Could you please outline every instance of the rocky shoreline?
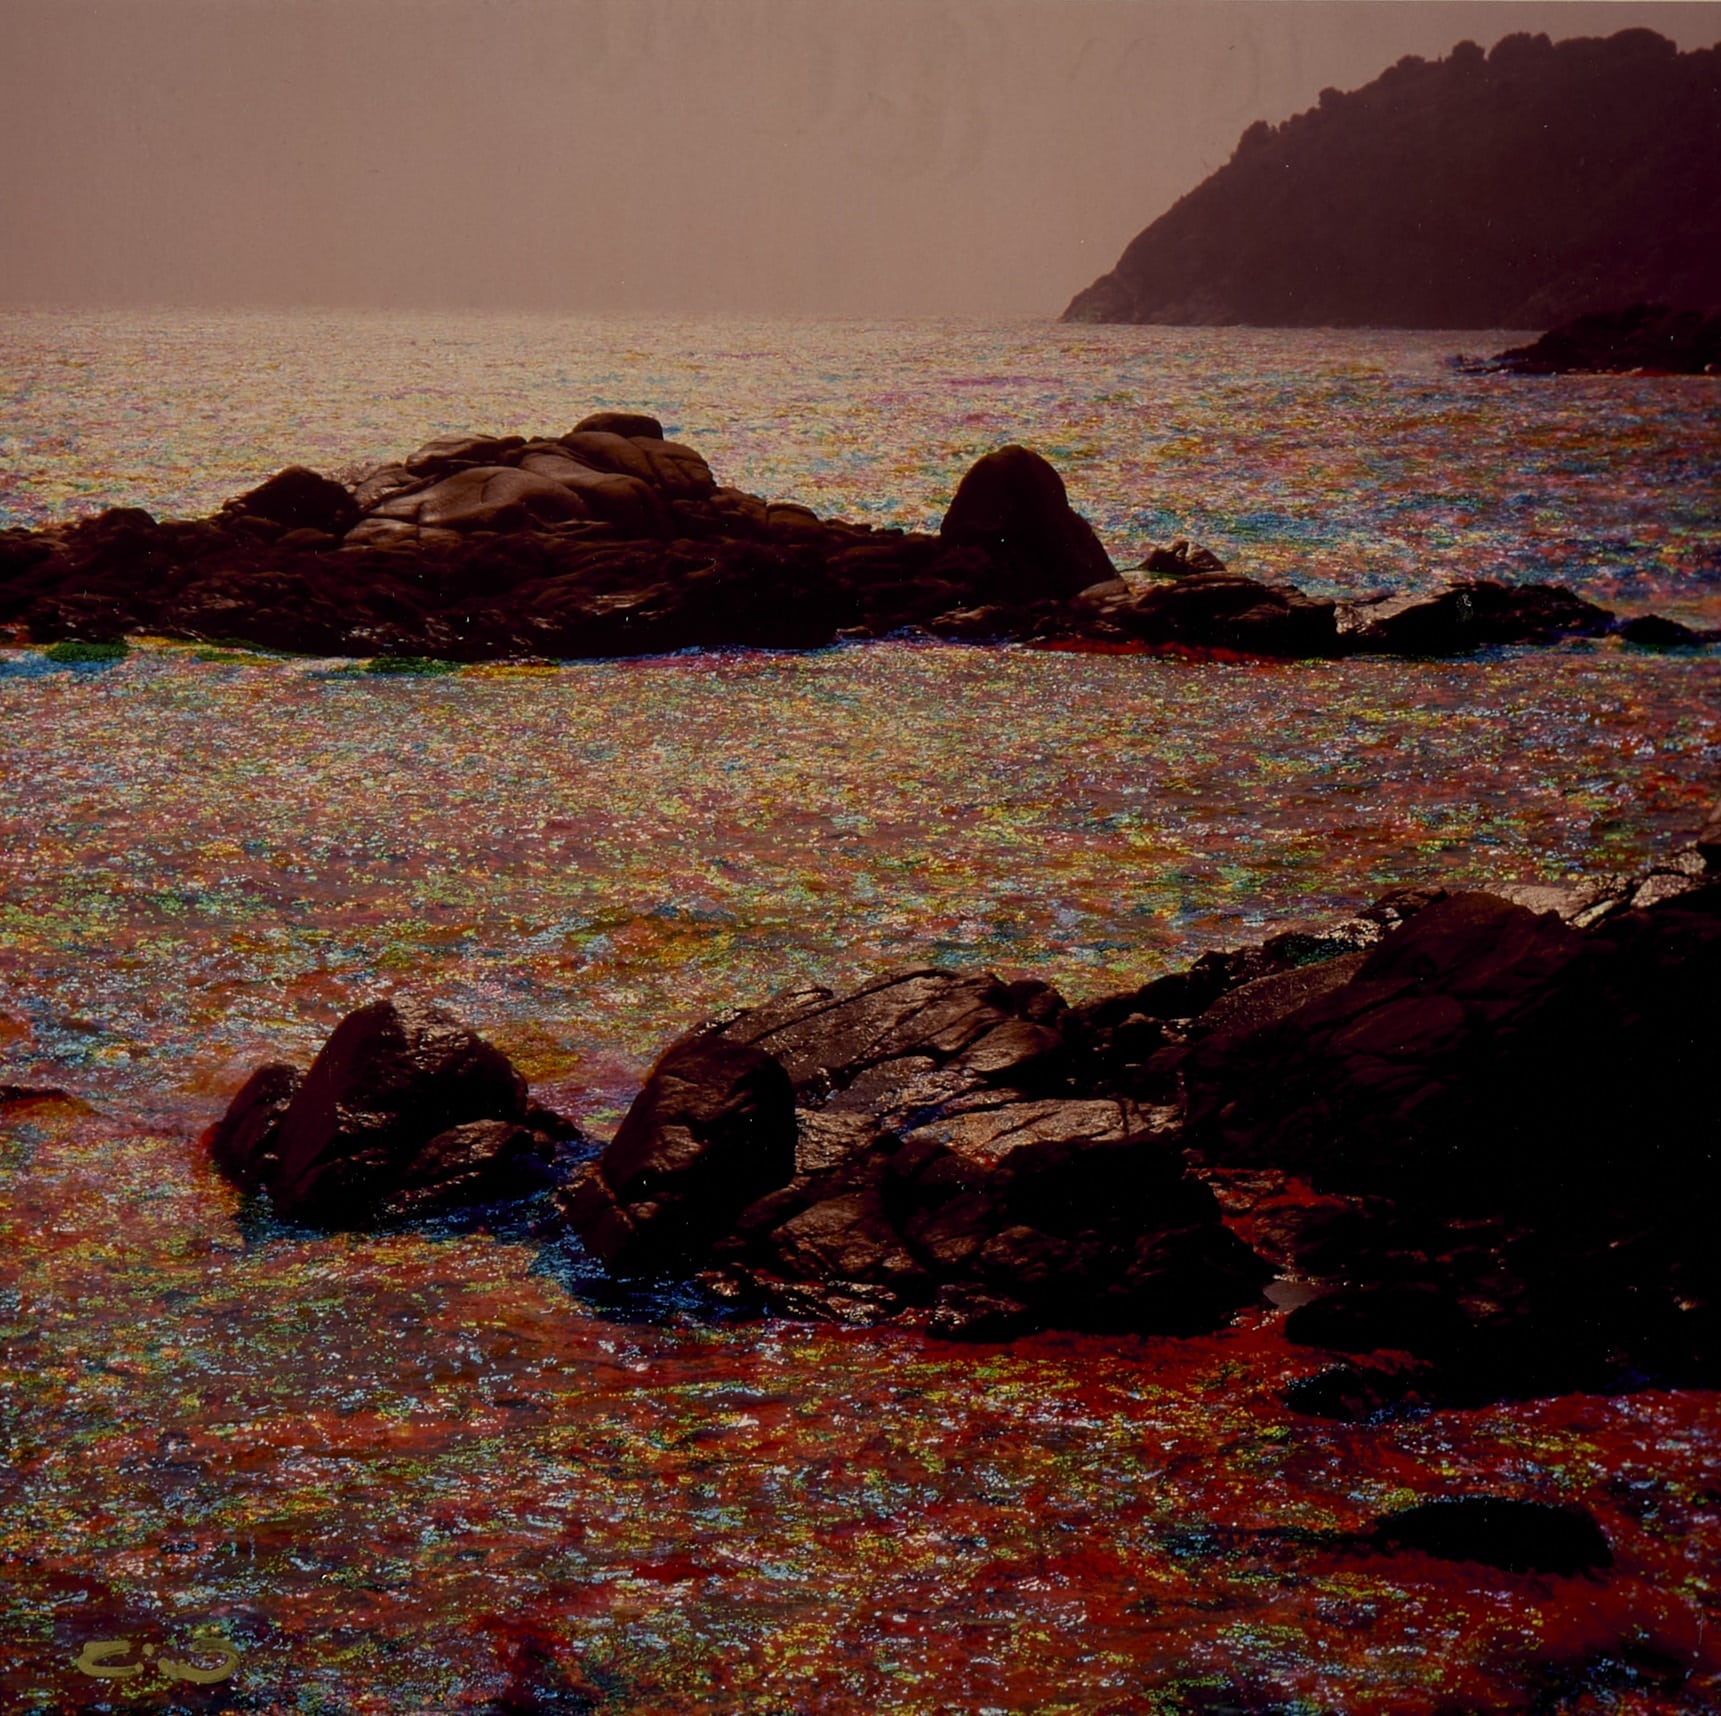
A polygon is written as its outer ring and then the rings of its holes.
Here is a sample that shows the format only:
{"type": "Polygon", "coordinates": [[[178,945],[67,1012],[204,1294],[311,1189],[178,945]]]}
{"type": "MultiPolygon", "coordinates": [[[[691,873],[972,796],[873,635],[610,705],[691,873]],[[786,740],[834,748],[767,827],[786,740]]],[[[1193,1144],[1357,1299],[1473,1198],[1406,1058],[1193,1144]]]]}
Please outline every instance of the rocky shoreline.
{"type": "Polygon", "coordinates": [[[985,455],[964,476],[935,535],[848,523],[719,485],[697,451],[666,439],[656,418],[603,412],[554,439],[449,437],[346,485],[298,466],[281,472],[208,519],[159,521],[135,507],[37,531],[0,531],[0,626],[36,642],[102,644],[141,634],[323,656],[458,662],[626,657],[705,647],[808,649],[891,635],[1303,659],[1369,654],[1428,656],[1614,634],[1647,648],[1702,648],[1717,637],[1652,614],[1625,620],[1561,587],[1463,579],[1437,595],[1328,602],[1238,574],[1207,552],[1179,541],[1120,573],[1044,458],[1016,445],[985,455]]]}
{"type": "Polygon", "coordinates": [[[1715,376],[1721,373],[1721,312],[1671,308],[1664,304],[1639,303],[1622,309],[1593,313],[1559,325],[1528,345],[1510,349],[1480,363],[1468,363],[1463,367],[1482,372],[1498,371],[1521,376],[1547,376],[1571,373],[1629,373],[1665,376],[1715,376]]]}
{"type": "Polygon", "coordinates": [[[1721,1271],[1707,1226],[1721,1177],[1714,1141],[1713,1045],[1721,1019],[1721,816],[1692,843],[1640,875],[1475,894],[1402,888],[1337,924],[1290,930],[1117,995],[1071,1006],[1047,983],[926,969],[889,973],[847,994],[796,990],[697,1028],[664,1050],[614,1138],[600,1151],[530,1097],[506,1059],[459,1022],[409,996],[370,1005],[343,1021],[310,1069],[261,1067],[205,1139],[221,1171],[288,1218],[359,1229],[548,1192],[546,1232],[567,1226],[615,1277],[687,1281],[740,1306],[855,1322],[894,1321],[952,1338],[991,1341],[1046,1327],[1176,1335],[1211,1331],[1264,1301],[1291,1308],[1285,1336],[1330,1358],[1288,1396],[1302,1412],[1356,1418],[1402,1407],[1653,1384],[1721,1383],[1721,1271]]]}

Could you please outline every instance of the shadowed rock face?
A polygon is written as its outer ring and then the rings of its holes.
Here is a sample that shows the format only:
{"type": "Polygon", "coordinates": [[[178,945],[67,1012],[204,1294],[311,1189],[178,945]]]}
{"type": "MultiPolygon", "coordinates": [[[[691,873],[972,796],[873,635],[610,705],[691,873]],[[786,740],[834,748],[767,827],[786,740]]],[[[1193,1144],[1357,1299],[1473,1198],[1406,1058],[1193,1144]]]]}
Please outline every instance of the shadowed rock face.
{"type": "Polygon", "coordinates": [[[1089,524],[1070,508],[1062,478],[1043,457],[1014,443],[982,457],[963,477],[939,530],[946,545],[983,549],[1004,572],[1003,595],[1030,600],[1047,595],[1066,598],[1113,575],[1112,565],[1089,524]]]}
{"type": "Polygon", "coordinates": [[[619,1274],[699,1265],[711,1242],[756,1198],[784,1183],[795,1171],[794,1091],[779,1062],[760,1050],[710,1034],[696,1034],[678,1041],[660,1058],[597,1168],[585,1169],[567,1195],[566,1210],[594,1253],[619,1274]]]}
{"type": "Polygon", "coordinates": [[[1462,1400],[1617,1384],[1635,1374],[1699,1384],[1721,1376],[1721,1278],[1708,1215],[1721,1191],[1721,1152],[1716,1151],[1713,1046],[1721,1026],[1721,895],[1694,848],[1684,868],[1634,884],[1629,900],[1595,905],[1574,894],[1564,923],[1555,889],[1539,913],[1491,895],[1466,893],[1432,903],[1359,962],[1348,980],[1265,1025],[1221,1026],[1185,1052],[1186,1138],[1221,1177],[1264,1170],[1292,1177],[1313,1191],[1277,1236],[1283,1259],[1327,1290],[1288,1318],[1290,1339],[1338,1354],[1399,1354],[1391,1363],[1348,1364],[1296,1391],[1299,1405],[1344,1416],[1366,1414],[1405,1396],[1462,1400]]]}
{"type": "Polygon", "coordinates": [[[1114,270],[1075,297],[1065,320],[1263,326],[1544,327],[1605,306],[1648,300],[1699,305],[1721,304],[1721,49],[1685,53],[1648,31],[1635,28],[1604,40],[1509,36],[1488,53],[1467,42],[1436,63],[1408,56],[1362,90],[1322,92],[1319,106],[1276,127],[1257,122],[1244,133],[1231,160],[1132,240],[1114,270]]]}
{"type": "Polygon", "coordinates": [[[540,1189],[552,1179],[557,1142],[573,1131],[556,1117],[528,1105],[526,1085],[503,1054],[441,1009],[405,995],[363,1007],[341,1022],[307,1072],[279,1062],[254,1072],[205,1140],[218,1167],[246,1191],[265,1191],[277,1215],[329,1227],[355,1227],[418,1216],[540,1189]]]}

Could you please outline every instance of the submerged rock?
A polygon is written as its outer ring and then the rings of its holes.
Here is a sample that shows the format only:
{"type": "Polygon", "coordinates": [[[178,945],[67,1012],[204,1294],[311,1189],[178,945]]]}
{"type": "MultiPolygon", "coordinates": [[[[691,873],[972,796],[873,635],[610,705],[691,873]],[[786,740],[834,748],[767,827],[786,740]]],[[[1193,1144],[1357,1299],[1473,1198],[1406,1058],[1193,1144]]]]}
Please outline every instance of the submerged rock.
{"type": "Polygon", "coordinates": [[[358,1009],[341,1022],[307,1071],[279,1062],[255,1071],[204,1139],[218,1168],[244,1190],[265,1192],[278,1216],[331,1228],[361,1227],[530,1193],[555,1180],[559,1143],[576,1135],[568,1122],[529,1103],[526,1084],[505,1056],[448,1013],[415,997],[399,996],[358,1009]]]}
{"type": "Polygon", "coordinates": [[[1472,1561],[1510,1571],[1569,1575],[1603,1570],[1614,1564],[1611,1547],[1593,1516],[1585,1510],[1523,1500],[1484,1496],[1437,1499],[1394,1512],[1378,1522],[1369,1541],[1384,1550],[1416,1550],[1445,1560],[1472,1561]]]}

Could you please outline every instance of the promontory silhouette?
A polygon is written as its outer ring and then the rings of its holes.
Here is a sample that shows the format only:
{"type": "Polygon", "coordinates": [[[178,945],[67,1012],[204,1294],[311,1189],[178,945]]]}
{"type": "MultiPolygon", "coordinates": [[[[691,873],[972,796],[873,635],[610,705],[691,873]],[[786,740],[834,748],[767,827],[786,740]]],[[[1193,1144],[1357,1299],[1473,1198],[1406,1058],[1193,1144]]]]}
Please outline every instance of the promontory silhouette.
{"type": "Polygon", "coordinates": [[[1136,237],[1113,270],[1075,297],[1065,321],[1270,326],[1546,327],[1586,312],[1639,301],[1721,305],[1721,46],[1685,53],[1652,31],[1631,28],[1605,39],[1510,35],[1488,52],[1466,40],[1436,63],[1408,56],[1359,91],[1323,90],[1318,106],[1276,127],[1260,121],[1245,131],[1231,160],[1136,237]]]}

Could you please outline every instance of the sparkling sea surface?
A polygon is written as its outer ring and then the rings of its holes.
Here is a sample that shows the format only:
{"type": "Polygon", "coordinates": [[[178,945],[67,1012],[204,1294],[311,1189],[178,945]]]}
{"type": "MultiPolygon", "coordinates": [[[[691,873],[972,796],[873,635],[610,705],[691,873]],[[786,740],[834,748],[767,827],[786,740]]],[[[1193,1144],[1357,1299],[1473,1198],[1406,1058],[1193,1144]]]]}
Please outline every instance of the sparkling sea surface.
{"type": "MultiPolygon", "coordinates": [[[[30,648],[0,649],[0,1082],[65,1089],[0,1121],[0,1688],[19,1710],[859,1712],[1699,1712],[1721,1707],[1721,1401],[1650,1391],[1336,1425],[1291,1414],[1278,1391],[1321,1361],[1284,1343],[1273,1311],[1201,1341],[1046,1336],[979,1350],[894,1333],[731,1318],[607,1289],[575,1244],[516,1223],[332,1238],[279,1226],[212,1175],[193,1141],[260,1058],[308,1058],[343,1013],[399,986],[428,990],[500,1042],[547,1097],[606,1136],[659,1048],[700,1017],[807,980],[843,984],[907,962],[1051,976],[1073,1000],[1134,984],[1203,950],[1350,909],[1399,882],[1466,885],[1628,868],[1688,837],[1721,780],[1721,657],[1601,642],[1435,663],[1232,664],[899,642],[798,655],[734,652],[400,678],[328,663],[145,643],[117,665],[57,666],[30,648]],[[1345,1536],[1406,1499],[1479,1489],[1588,1506],[1619,1560],[1605,1580],[1543,1579],[1355,1550],[1345,1536]],[[185,1655],[193,1626],[217,1628],[240,1661],[220,1687],[98,1681],[71,1666],[90,1637],[153,1638],[185,1655]]],[[[1562,581],[1616,608],[1721,625],[1721,382],[1617,377],[1522,381],[1458,374],[1445,359],[1513,336],[940,325],[0,313],[0,523],[36,524],[117,503],[194,515],[291,461],[346,472],[457,429],[561,432],[594,408],[653,409],[729,483],[836,515],[930,529],[972,458],[1011,438],[1046,452],[1120,564],[1177,535],[1323,595],[1433,585],[1454,574],[1562,581]]]]}

